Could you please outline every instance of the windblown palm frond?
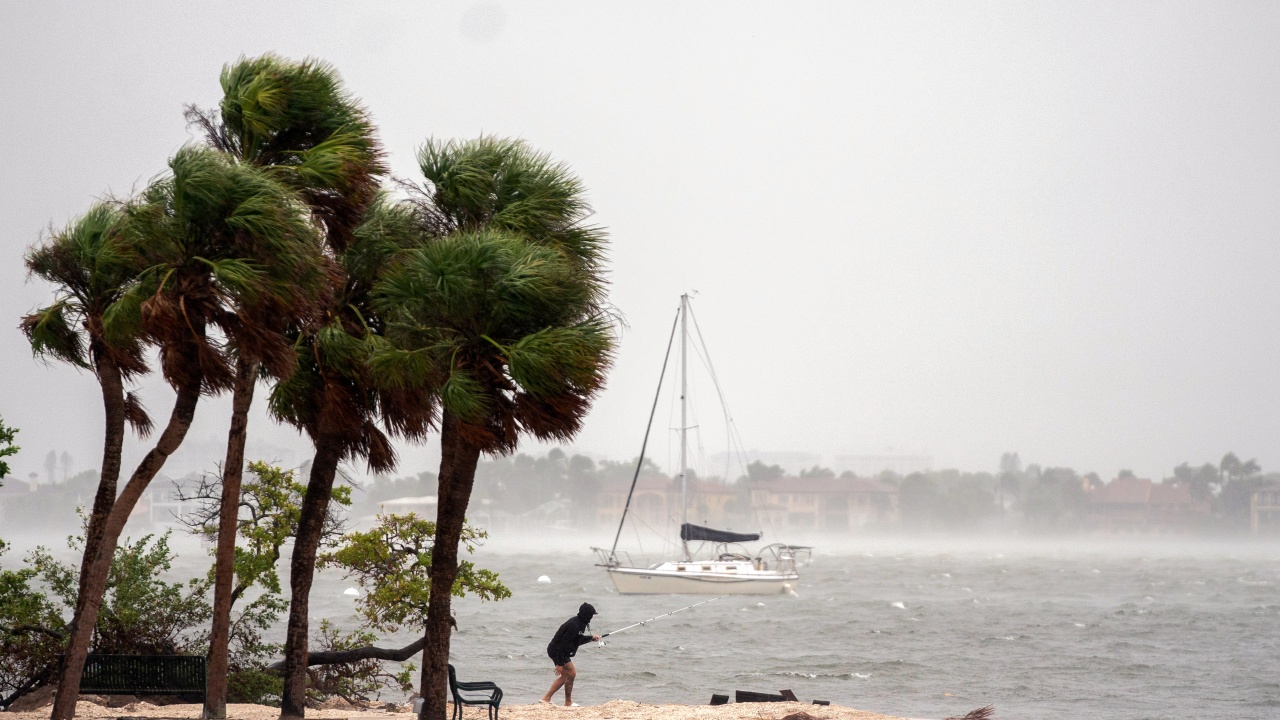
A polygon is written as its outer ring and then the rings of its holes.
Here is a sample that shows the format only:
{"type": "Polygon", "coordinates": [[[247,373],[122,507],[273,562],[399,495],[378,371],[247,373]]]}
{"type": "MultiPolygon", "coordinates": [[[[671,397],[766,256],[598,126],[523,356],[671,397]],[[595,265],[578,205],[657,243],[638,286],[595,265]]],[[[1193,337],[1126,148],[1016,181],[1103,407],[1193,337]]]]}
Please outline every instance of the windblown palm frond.
{"type": "Polygon", "coordinates": [[[243,58],[223,68],[221,83],[224,95],[217,112],[188,107],[187,120],[203,128],[211,145],[249,164],[267,168],[277,179],[299,192],[325,229],[330,245],[339,252],[353,241],[352,235],[378,191],[380,177],[388,170],[368,112],[344,90],[339,74],[329,64],[309,58],[297,63],[270,53],[252,58],[243,58]]]}
{"type": "Polygon", "coordinates": [[[530,148],[524,141],[487,136],[467,141],[427,141],[418,153],[419,166],[427,183],[419,203],[429,226],[438,234],[489,227],[510,231],[536,243],[553,247],[564,253],[589,279],[593,292],[603,293],[599,270],[604,260],[605,230],[586,223],[592,211],[584,196],[584,186],[566,165],[530,148]]]}
{"type": "Polygon", "coordinates": [[[233,375],[225,352],[229,343],[279,377],[290,373],[295,355],[285,335],[267,328],[277,318],[316,315],[323,298],[326,278],[320,239],[307,211],[295,194],[257,167],[236,162],[221,152],[191,145],[180,150],[170,162],[171,174],[153,182],[126,210],[126,229],[131,244],[147,268],[109,316],[107,324],[128,328],[136,325],[149,340],[160,346],[165,377],[173,383],[193,372],[201,373],[206,392],[217,392],[230,387],[233,375]],[[221,340],[208,336],[208,328],[220,330],[221,340]]]}
{"type": "Polygon", "coordinates": [[[24,317],[21,326],[37,355],[57,359],[83,368],[94,368],[107,354],[125,378],[147,372],[143,348],[137,335],[107,336],[102,319],[109,309],[136,286],[141,261],[123,238],[123,210],[118,203],[97,203],[86,213],[46,239],[26,254],[25,263],[30,273],[54,284],[57,288],[55,302],[24,317]]]}
{"type": "Polygon", "coordinates": [[[386,347],[384,318],[371,303],[370,293],[381,274],[408,248],[418,242],[421,232],[414,209],[379,195],[368,210],[365,220],[352,234],[352,243],[336,257],[336,277],[342,279],[330,304],[327,321],[294,335],[299,368],[294,375],[274,387],[269,402],[272,415],[307,432],[313,439],[323,434],[340,437],[345,460],[365,459],[374,471],[385,472],[394,468],[395,456],[387,433],[411,439],[422,438],[435,421],[435,403],[430,393],[411,383],[378,382],[379,371],[371,362],[373,348],[386,347]]]}
{"type": "Polygon", "coordinates": [[[521,431],[540,437],[569,437],[577,430],[580,416],[601,387],[612,357],[613,337],[608,325],[594,309],[581,271],[560,252],[504,230],[486,229],[429,240],[424,246],[403,253],[378,286],[373,305],[388,323],[386,343],[373,348],[370,363],[378,380],[396,387],[416,387],[430,390],[444,409],[462,421],[464,430],[486,451],[503,452],[513,448],[521,431]]]}

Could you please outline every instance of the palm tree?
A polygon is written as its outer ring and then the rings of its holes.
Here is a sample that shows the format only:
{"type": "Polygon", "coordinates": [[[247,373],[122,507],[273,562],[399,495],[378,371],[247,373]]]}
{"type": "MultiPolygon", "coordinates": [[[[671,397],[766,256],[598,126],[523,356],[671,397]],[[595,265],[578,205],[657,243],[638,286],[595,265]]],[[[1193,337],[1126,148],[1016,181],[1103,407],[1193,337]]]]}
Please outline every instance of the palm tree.
{"type": "Polygon", "coordinates": [[[443,720],[445,712],[451,590],[458,571],[457,551],[480,453],[510,453],[521,435],[566,440],[575,435],[610,365],[614,342],[611,323],[603,307],[603,231],[583,224],[589,212],[578,180],[564,167],[518,141],[483,138],[463,143],[427,143],[418,157],[427,182],[416,201],[425,231],[417,247],[401,254],[378,286],[374,303],[387,324],[386,338],[376,341],[370,365],[380,386],[398,389],[427,388],[439,402],[442,457],[439,475],[439,498],[422,679],[423,717],[443,720]]]}
{"type": "Polygon", "coordinates": [[[294,374],[274,387],[269,401],[273,416],[306,432],[316,448],[301,509],[291,562],[290,584],[292,593],[286,636],[281,717],[302,717],[305,712],[309,594],[324,520],[339,463],[363,459],[374,472],[387,473],[395,469],[396,456],[387,433],[413,440],[422,439],[432,425],[435,406],[430,392],[416,387],[378,387],[373,381],[368,360],[370,347],[384,331],[385,324],[370,301],[370,293],[389,258],[418,239],[418,227],[412,210],[380,196],[367,212],[365,222],[352,233],[352,241],[337,257],[337,292],[322,325],[308,329],[297,337],[298,366],[294,374]]]}
{"type": "Polygon", "coordinates": [[[105,416],[105,429],[99,482],[86,530],[78,597],[82,598],[90,564],[100,545],[106,520],[116,498],[126,422],[132,425],[141,437],[149,435],[151,422],[135,393],[125,391],[126,382],[149,371],[139,335],[119,335],[109,341],[104,328],[104,316],[108,309],[128,291],[140,270],[138,259],[121,237],[123,210],[118,203],[97,203],[85,214],[28,252],[24,261],[30,273],[56,285],[55,302],[24,317],[21,326],[37,356],[59,360],[91,371],[100,385],[105,416]]]}
{"type": "MultiPolygon", "coordinates": [[[[381,151],[366,113],[344,93],[338,75],[329,65],[313,60],[294,62],[269,54],[223,66],[221,80],[224,96],[216,112],[188,107],[187,119],[204,129],[210,145],[245,163],[262,167],[300,193],[334,247],[349,245],[354,223],[360,219],[374,196],[383,167],[381,151]]],[[[214,597],[204,718],[225,719],[231,607],[234,601],[235,536],[247,434],[247,418],[259,372],[259,363],[252,352],[238,352],[226,456],[223,464],[219,531],[216,555],[214,597]]],[[[271,332],[297,337],[300,328],[321,320],[314,311],[329,305],[318,296],[300,307],[282,307],[272,315],[271,332]]]]}
{"type": "Polygon", "coordinates": [[[1221,481],[1220,485],[1225,485],[1227,482],[1238,474],[1241,468],[1242,464],[1234,452],[1227,452],[1220,462],[1219,466],[1221,481]]]}
{"type": "Polygon", "coordinates": [[[160,370],[177,395],[171,415],[155,446],[142,460],[106,516],[99,547],[88,566],[51,717],[60,720],[72,717],[85,658],[118,538],[138,499],[190,428],[200,396],[229,389],[236,379],[227,348],[249,349],[276,373],[286,374],[295,356],[287,339],[260,324],[278,307],[295,305],[323,280],[319,239],[305,209],[290,190],[252,166],[235,163],[221,153],[205,148],[190,147],[181,149],[170,162],[171,175],[152,183],[137,200],[127,204],[121,231],[144,268],[136,282],[103,313],[105,337],[138,337],[160,348],[160,370]]]}

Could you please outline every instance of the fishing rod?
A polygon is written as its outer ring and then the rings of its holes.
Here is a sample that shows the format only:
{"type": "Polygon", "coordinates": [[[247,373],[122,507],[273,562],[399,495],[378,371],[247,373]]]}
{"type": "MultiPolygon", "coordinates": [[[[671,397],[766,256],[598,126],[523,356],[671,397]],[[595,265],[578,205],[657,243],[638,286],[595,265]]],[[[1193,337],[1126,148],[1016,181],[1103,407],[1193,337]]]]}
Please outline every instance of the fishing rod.
{"type": "Polygon", "coordinates": [[[636,627],[645,625],[655,620],[723,598],[725,595],[720,596],[696,603],[641,621],[607,633],[601,636],[600,643],[601,648],[605,645],[604,639],[611,635],[620,633],[626,630],[636,627]]]}

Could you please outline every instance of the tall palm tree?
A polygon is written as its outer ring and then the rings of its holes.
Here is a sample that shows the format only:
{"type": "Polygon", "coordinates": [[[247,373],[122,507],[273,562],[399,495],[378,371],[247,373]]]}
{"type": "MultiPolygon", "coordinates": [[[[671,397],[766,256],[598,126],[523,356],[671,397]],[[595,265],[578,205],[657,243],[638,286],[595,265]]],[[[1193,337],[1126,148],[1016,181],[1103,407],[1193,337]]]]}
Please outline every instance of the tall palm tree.
{"type": "MultiPolygon", "coordinates": [[[[187,119],[204,129],[210,145],[245,163],[262,167],[302,196],[334,248],[351,244],[353,228],[362,218],[377,189],[379,175],[385,171],[381,150],[366,112],[344,92],[338,75],[329,65],[313,60],[294,62],[270,54],[225,65],[220,79],[224,95],[217,112],[188,107],[187,119]]],[[[235,531],[239,507],[248,418],[260,365],[252,353],[240,352],[236,356],[236,377],[232,392],[232,414],[222,475],[220,518],[216,556],[214,597],[204,717],[211,720],[225,719],[231,607],[234,600],[235,531]]],[[[315,325],[320,319],[314,311],[328,306],[326,299],[316,298],[302,307],[282,307],[273,315],[272,332],[297,337],[302,326],[315,325]]]]}
{"type": "Polygon", "coordinates": [[[374,472],[391,472],[397,461],[388,434],[415,440],[423,438],[432,425],[435,407],[430,392],[418,387],[380,387],[374,383],[368,361],[369,349],[385,331],[385,325],[369,296],[388,259],[418,239],[418,225],[411,209],[380,197],[367,212],[365,222],[353,232],[350,244],[336,257],[340,284],[322,325],[307,329],[297,337],[298,370],[273,388],[270,403],[273,416],[306,432],[316,448],[303,501],[291,561],[291,599],[286,636],[281,717],[302,717],[305,711],[309,593],[325,515],[339,463],[363,459],[374,472]]]}
{"type": "Polygon", "coordinates": [[[1234,452],[1227,452],[1219,463],[1220,476],[1221,478],[1220,484],[1224,485],[1239,473],[1242,463],[1234,452]]]}
{"type": "Polygon", "coordinates": [[[56,285],[54,303],[24,317],[21,326],[37,356],[58,360],[92,371],[100,387],[105,415],[103,450],[99,482],[87,524],[78,598],[84,598],[83,584],[88,578],[89,566],[100,545],[105,523],[116,497],[126,423],[131,424],[141,437],[149,434],[152,424],[137,396],[124,388],[126,382],[149,371],[139,335],[125,335],[108,339],[104,327],[104,313],[136,283],[140,260],[122,238],[123,208],[117,203],[94,204],[88,212],[28,252],[24,261],[30,273],[56,285]]]}
{"type": "Polygon", "coordinates": [[[482,138],[470,142],[427,143],[418,157],[427,182],[416,200],[424,232],[417,247],[401,254],[378,286],[374,304],[387,324],[386,339],[375,342],[370,366],[381,387],[429,390],[439,401],[442,457],[422,686],[425,719],[443,720],[445,713],[451,591],[458,569],[458,545],[480,454],[512,452],[523,433],[542,439],[568,439],[575,435],[610,366],[614,344],[612,324],[604,307],[603,230],[584,224],[589,213],[580,182],[564,167],[518,141],[482,138]]]}
{"type": "Polygon", "coordinates": [[[137,336],[160,348],[160,369],[177,394],[173,411],[156,444],[140,463],[108,512],[98,550],[90,561],[51,715],[56,720],[72,718],[84,663],[118,538],[139,497],[188,432],[201,394],[217,393],[232,387],[236,375],[229,361],[228,346],[253,347],[255,355],[275,372],[286,375],[295,355],[287,339],[264,328],[259,321],[278,307],[292,305],[324,279],[314,224],[294,193],[257,168],[233,162],[223,154],[207,148],[186,147],[170,161],[171,174],[151,184],[136,200],[126,205],[122,233],[145,269],[130,288],[103,315],[106,338],[137,336]]]}

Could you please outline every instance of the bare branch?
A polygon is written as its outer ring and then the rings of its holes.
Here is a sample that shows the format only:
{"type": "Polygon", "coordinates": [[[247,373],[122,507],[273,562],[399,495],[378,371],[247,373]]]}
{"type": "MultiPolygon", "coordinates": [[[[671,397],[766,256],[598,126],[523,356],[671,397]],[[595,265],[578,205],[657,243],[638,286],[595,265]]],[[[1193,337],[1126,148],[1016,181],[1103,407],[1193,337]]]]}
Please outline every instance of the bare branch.
{"type": "Polygon", "coordinates": [[[41,633],[57,639],[61,639],[65,638],[65,632],[43,626],[33,625],[20,625],[11,627],[5,626],[0,626],[0,631],[11,634],[41,633]]]}
{"type": "MultiPolygon", "coordinates": [[[[338,651],[320,651],[308,653],[307,667],[313,666],[352,663],[370,659],[385,660],[401,662],[407,660],[422,650],[426,643],[425,636],[402,648],[384,648],[369,646],[338,651]]],[[[284,667],[284,660],[271,665],[266,669],[276,672],[282,671],[284,667]]]]}

